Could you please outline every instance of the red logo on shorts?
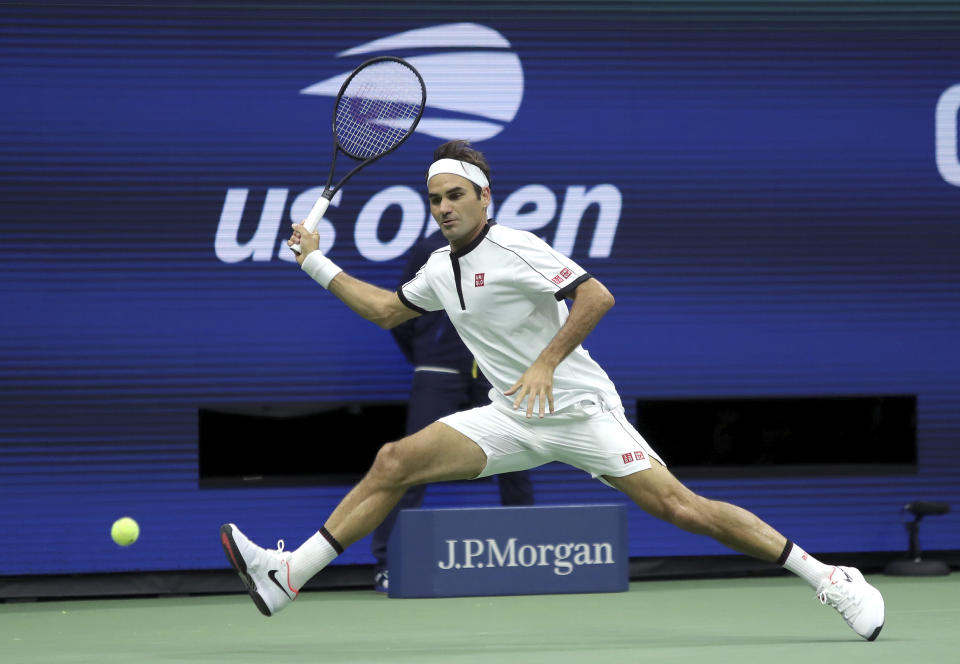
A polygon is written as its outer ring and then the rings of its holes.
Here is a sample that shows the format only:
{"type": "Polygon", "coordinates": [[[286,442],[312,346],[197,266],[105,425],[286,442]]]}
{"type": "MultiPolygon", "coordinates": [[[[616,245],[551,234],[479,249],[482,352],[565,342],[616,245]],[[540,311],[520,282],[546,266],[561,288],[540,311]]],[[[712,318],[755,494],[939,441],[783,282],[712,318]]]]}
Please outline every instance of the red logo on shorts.
{"type": "Polygon", "coordinates": [[[642,461],[645,457],[642,451],[637,450],[633,452],[629,452],[622,454],[623,463],[628,464],[635,461],[642,461]]]}
{"type": "Polygon", "coordinates": [[[475,287],[480,287],[484,286],[484,273],[479,273],[475,274],[475,287]]]}

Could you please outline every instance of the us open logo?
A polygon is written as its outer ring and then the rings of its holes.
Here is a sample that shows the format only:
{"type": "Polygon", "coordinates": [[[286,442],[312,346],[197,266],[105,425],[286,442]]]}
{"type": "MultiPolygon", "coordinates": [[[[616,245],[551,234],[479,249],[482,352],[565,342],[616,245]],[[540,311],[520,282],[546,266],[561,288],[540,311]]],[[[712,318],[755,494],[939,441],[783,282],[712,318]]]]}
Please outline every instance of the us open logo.
{"type": "MultiPolygon", "coordinates": [[[[475,23],[451,23],[406,31],[361,44],[337,54],[337,58],[351,59],[343,64],[346,71],[299,90],[301,94],[335,98],[347,77],[361,61],[383,53],[404,57],[420,71],[428,89],[427,106],[416,132],[444,140],[467,139],[475,143],[496,137],[516,117],[525,93],[524,71],[509,41],[495,29],[475,23]]],[[[559,193],[538,182],[521,186],[497,204],[496,217],[502,225],[533,232],[556,220],[551,246],[563,255],[571,255],[578,236],[582,236],[581,223],[588,215],[594,216],[592,238],[583,238],[590,258],[608,258],[612,251],[624,200],[616,184],[609,182],[561,185],[559,193]],[[535,215],[524,213],[529,207],[537,211],[535,215]]],[[[340,218],[337,224],[353,223],[352,233],[341,234],[354,240],[353,249],[365,260],[379,263],[401,257],[419,239],[439,230],[430,220],[421,192],[405,185],[389,185],[365,201],[345,200],[343,188],[332,198],[329,218],[325,216],[319,223],[320,251],[327,253],[337,244],[337,229],[333,220],[341,204],[360,207],[355,219],[340,218]],[[386,209],[399,206],[402,216],[400,228],[389,241],[380,237],[380,225],[386,209]]],[[[280,261],[294,263],[296,255],[285,245],[289,233],[285,218],[294,223],[304,219],[322,192],[320,185],[297,191],[285,186],[258,187],[266,192],[254,231],[249,240],[241,241],[240,225],[245,215],[256,214],[247,210],[250,193],[258,188],[245,184],[228,187],[213,241],[216,258],[225,263],[280,261]]],[[[492,202],[487,214],[494,215],[492,202]]]]}
{"type": "MultiPolygon", "coordinates": [[[[337,54],[341,58],[389,53],[402,56],[406,51],[432,49],[438,52],[404,58],[421,73],[428,91],[427,107],[415,132],[446,140],[465,139],[477,142],[489,139],[500,133],[515,117],[520,107],[524,90],[524,76],[520,60],[505,37],[493,28],[473,23],[453,23],[411,30],[362,44],[337,54]]],[[[301,94],[335,97],[352,70],[347,71],[304,88],[301,94]]]]}

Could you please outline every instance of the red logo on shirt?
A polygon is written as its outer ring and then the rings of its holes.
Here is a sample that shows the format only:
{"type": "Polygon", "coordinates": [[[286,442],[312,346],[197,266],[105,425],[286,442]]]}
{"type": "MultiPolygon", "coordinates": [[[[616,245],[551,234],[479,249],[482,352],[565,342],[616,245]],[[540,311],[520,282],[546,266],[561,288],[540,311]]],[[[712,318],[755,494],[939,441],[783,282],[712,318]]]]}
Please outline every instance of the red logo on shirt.
{"type": "Polygon", "coordinates": [[[484,273],[479,273],[475,274],[475,287],[480,287],[484,286],[484,273]]]}
{"type": "Polygon", "coordinates": [[[622,455],[623,463],[626,464],[630,463],[634,460],[633,453],[629,452],[622,455]]]}
{"type": "Polygon", "coordinates": [[[561,283],[572,275],[572,271],[568,268],[564,268],[564,269],[550,280],[557,285],[561,283]]]}

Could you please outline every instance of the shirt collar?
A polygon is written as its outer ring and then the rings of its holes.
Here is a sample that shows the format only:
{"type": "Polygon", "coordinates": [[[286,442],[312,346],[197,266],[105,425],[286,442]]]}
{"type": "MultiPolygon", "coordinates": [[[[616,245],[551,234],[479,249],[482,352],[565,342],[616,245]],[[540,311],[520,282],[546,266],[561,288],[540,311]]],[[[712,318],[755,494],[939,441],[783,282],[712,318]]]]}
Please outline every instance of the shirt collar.
{"type": "Polygon", "coordinates": [[[489,231],[491,226],[496,224],[495,220],[489,219],[485,224],[480,233],[466,246],[456,251],[451,251],[451,258],[459,258],[469,253],[479,245],[489,231]]]}

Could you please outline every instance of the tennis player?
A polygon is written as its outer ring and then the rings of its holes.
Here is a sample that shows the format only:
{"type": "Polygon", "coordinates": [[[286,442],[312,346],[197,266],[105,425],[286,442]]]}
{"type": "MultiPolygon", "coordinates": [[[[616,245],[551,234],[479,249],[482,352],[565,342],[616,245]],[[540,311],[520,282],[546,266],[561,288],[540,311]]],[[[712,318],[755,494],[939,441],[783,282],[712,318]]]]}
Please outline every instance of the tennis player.
{"type": "MultiPolygon", "coordinates": [[[[410,435],[448,414],[489,403],[490,384],[479,370],[473,356],[460,339],[443,310],[428,312],[394,327],[390,331],[395,341],[414,368],[412,383],[408,404],[405,434],[410,435]]],[[[401,510],[419,508],[423,501],[428,485],[420,484],[409,488],[397,504],[371,534],[371,552],[374,557],[374,589],[385,594],[389,589],[388,546],[391,533],[401,510]]],[[[502,506],[529,506],[535,503],[534,492],[528,470],[498,474],[496,478],[502,506]]],[[[415,244],[410,253],[400,282],[406,282],[414,277],[433,251],[449,244],[441,233],[437,233],[415,244]]]]}
{"type": "Polygon", "coordinates": [[[252,542],[232,523],[221,527],[221,539],[227,555],[261,613],[271,616],[295,599],[300,588],[347,547],[374,530],[410,486],[447,480],[461,480],[532,468],[556,460],[582,469],[631,498],[640,508],[689,532],[707,535],[738,552],[779,564],[807,581],[821,602],[835,608],[858,635],[872,642],[884,624],[884,599],[856,568],[824,565],[747,510],[695,494],[673,476],[658,455],[627,420],[614,384],[580,344],[615,302],[607,288],[575,263],[530,233],[497,225],[485,214],[490,201],[490,169],[483,155],[461,140],[439,146],[426,176],[430,210],[449,246],[434,251],[417,274],[393,293],[349,276],[318,250],[319,237],[296,224],[289,243],[302,245],[298,260],[303,271],[361,316],[387,329],[428,311],[443,309],[492,385],[491,404],[443,417],[416,433],[381,447],[368,473],[335,508],[321,529],[294,551],[263,549],[252,542]]]}

